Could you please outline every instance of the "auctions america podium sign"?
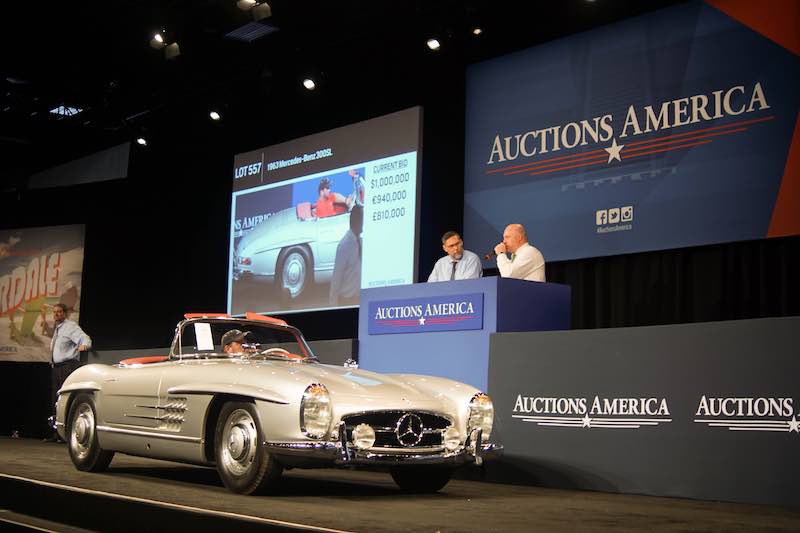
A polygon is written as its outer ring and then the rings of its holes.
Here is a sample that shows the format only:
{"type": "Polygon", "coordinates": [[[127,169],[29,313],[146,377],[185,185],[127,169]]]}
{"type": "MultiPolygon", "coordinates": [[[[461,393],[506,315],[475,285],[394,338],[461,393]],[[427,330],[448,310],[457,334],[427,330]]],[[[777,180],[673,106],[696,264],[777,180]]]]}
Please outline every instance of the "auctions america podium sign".
{"type": "Polygon", "coordinates": [[[396,300],[372,301],[369,305],[369,322],[368,331],[370,335],[405,333],[418,333],[439,331],[476,330],[483,328],[483,293],[474,293],[396,300]]]}

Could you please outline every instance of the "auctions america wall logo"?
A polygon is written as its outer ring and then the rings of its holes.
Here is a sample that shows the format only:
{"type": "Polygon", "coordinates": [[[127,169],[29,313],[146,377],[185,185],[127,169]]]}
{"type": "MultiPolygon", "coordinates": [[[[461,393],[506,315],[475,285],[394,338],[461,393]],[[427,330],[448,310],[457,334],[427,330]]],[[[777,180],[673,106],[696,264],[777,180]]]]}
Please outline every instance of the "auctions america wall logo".
{"type": "Polygon", "coordinates": [[[638,429],[672,422],[667,400],[662,397],[605,397],[597,395],[590,399],[585,397],[546,397],[517,395],[514,405],[512,417],[524,422],[532,422],[539,426],[556,427],[619,429],[638,429]]]}
{"type": "Polygon", "coordinates": [[[752,85],[739,85],[712,91],[708,94],[697,94],[638,108],[630,104],[625,114],[624,123],[616,122],[613,113],[563,124],[548,126],[510,135],[499,132],[494,135],[486,162],[486,174],[499,173],[505,175],[526,174],[533,176],[610,164],[615,161],[619,163],[651,155],[696,147],[718,141],[727,136],[743,132],[754,125],[774,119],[774,116],[747,117],[753,113],[770,109],[764,89],[760,81],[752,85]],[[538,157],[585,146],[597,146],[592,150],[542,159],[538,157]],[[700,127],[688,132],[672,133],[673,128],[696,124],[700,127]],[[724,118],[734,119],[721,125],[712,124],[724,118]],[[516,164],[495,167],[492,165],[511,162],[516,164]],[[646,139],[636,138],[647,135],[646,139]]]}
{"type": "Polygon", "coordinates": [[[703,395],[699,400],[694,422],[716,428],[725,428],[731,431],[747,431],[800,433],[800,422],[793,406],[793,398],[787,397],[714,397],[703,395]]]}

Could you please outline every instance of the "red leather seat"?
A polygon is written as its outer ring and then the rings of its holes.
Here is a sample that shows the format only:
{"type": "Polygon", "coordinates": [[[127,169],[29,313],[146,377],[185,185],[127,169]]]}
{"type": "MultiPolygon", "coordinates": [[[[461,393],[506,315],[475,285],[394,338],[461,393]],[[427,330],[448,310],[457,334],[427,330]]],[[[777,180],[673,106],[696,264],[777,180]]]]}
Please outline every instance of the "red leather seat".
{"type": "Polygon", "coordinates": [[[168,356],[143,356],[145,357],[140,357],[124,359],[119,362],[120,365],[129,366],[140,364],[148,364],[152,363],[161,362],[168,360],[168,356]]]}

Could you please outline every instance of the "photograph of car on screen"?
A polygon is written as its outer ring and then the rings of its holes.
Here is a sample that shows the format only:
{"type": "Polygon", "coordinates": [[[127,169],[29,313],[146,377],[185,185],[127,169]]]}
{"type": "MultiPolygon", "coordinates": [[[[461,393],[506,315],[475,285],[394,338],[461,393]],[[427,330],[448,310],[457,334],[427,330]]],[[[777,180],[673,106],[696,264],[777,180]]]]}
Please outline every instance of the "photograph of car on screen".
{"type": "Polygon", "coordinates": [[[357,305],[361,279],[361,268],[364,191],[364,167],[355,168],[264,186],[235,196],[232,230],[230,297],[230,312],[237,315],[251,309],[260,313],[351,306],[357,305]]]}

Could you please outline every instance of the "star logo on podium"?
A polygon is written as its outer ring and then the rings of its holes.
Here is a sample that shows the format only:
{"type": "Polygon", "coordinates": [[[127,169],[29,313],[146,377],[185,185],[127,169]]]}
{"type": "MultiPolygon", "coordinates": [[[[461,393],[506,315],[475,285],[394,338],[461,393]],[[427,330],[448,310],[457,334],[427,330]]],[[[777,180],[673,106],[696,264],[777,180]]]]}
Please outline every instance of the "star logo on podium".
{"type": "Polygon", "coordinates": [[[796,416],[793,416],[791,420],[788,423],[789,428],[788,432],[795,432],[800,433],[800,421],[796,420],[796,416]]]}
{"type": "Polygon", "coordinates": [[[588,415],[588,414],[584,416],[582,420],[582,427],[591,428],[591,419],[588,415]]]}
{"type": "Polygon", "coordinates": [[[419,325],[424,326],[425,324],[426,319],[424,317],[420,317],[422,318],[419,318],[419,325]]]}

